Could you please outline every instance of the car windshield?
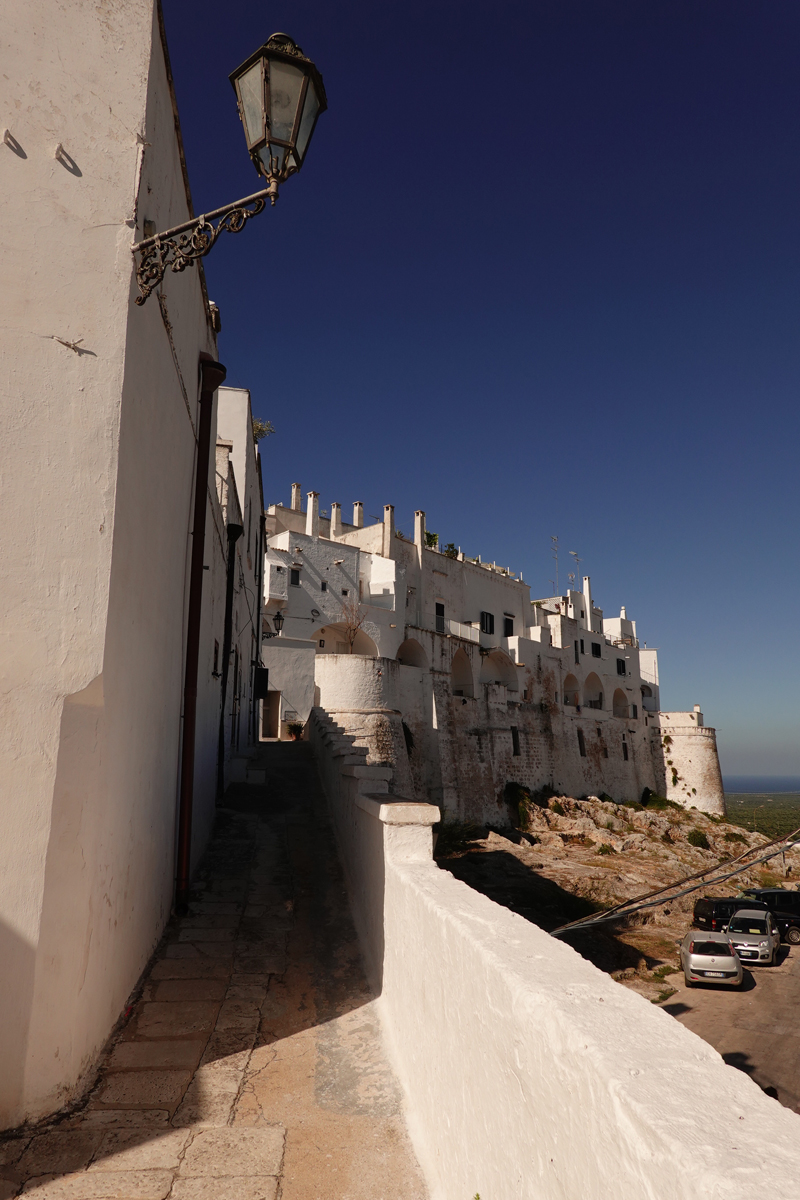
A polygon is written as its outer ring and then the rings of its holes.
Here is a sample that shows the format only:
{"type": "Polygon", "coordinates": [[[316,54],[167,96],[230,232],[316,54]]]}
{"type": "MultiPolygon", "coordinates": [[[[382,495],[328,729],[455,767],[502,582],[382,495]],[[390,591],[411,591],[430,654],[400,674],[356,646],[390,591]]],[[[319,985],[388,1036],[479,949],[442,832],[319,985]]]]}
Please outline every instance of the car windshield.
{"type": "Polygon", "coordinates": [[[736,916],[731,919],[728,931],[756,935],[761,934],[766,934],[767,930],[766,921],[755,918],[744,918],[736,916]]]}
{"type": "Polygon", "coordinates": [[[692,944],[691,953],[703,956],[711,956],[730,957],[731,951],[729,946],[725,943],[712,941],[707,942],[695,941],[692,944]]]}

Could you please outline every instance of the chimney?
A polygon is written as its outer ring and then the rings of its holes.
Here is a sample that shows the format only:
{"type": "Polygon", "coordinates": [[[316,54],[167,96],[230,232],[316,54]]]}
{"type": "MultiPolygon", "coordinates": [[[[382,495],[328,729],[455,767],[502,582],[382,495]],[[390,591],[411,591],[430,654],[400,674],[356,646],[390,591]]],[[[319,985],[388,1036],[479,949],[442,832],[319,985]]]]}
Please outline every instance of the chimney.
{"type": "Polygon", "coordinates": [[[395,550],[395,532],[394,509],[394,505],[384,505],[383,533],[383,542],[382,553],[384,558],[393,558],[395,550]]]}
{"type": "Polygon", "coordinates": [[[416,510],[414,516],[414,540],[419,564],[421,565],[423,556],[423,550],[425,546],[426,522],[426,515],[424,510],[416,510]]]}
{"type": "Polygon", "coordinates": [[[334,501],[331,505],[330,526],[330,535],[331,539],[341,536],[342,532],[341,511],[341,505],[334,501]]]}
{"type": "Polygon", "coordinates": [[[620,610],[620,618],[621,620],[625,620],[627,619],[626,614],[626,607],[622,606],[620,610]]]}
{"type": "Polygon", "coordinates": [[[301,486],[299,483],[293,483],[291,491],[292,496],[291,501],[291,509],[298,512],[302,511],[301,486]]]}
{"type": "Polygon", "coordinates": [[[319,493],[312,491],[308,493],[308,501],[306,519],[306,535],[312,537],[319,537],[319,493]]]}
{"type": "Polygon", "coordinates": [[[359,529],[363,527],[363,502],[355,502],[353,508],[353,525],[359,529]]]}
{"type": "Polygon", "coordinates": [[[592,601],[590,580],[590,576],[583,576],[583,591],[585,614],[585,627],[588,631],[592,632],[592,601]]]}

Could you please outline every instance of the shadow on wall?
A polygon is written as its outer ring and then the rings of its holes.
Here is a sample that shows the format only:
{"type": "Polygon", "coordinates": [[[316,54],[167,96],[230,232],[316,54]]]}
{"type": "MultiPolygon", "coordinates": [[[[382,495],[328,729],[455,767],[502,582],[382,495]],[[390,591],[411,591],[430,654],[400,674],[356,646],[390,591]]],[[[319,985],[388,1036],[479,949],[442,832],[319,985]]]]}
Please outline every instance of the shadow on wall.
{"type": "Polygon", "coordinates": [[[23,1102],[25,1070],[36,956],[34,947],[4,922],[0,922],[0,962],[2,966],[2,984],[0,991],[0,1129],[18,1124],[23,1102]]]}

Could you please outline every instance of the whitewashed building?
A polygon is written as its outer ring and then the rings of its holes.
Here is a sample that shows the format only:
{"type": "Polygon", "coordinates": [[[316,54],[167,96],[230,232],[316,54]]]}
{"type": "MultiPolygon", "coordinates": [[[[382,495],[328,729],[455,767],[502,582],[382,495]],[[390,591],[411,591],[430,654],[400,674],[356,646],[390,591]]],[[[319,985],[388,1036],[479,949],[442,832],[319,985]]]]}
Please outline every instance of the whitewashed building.
{"type": "Polygon", "coordinates": [[[286,718],[304,721],[316,703],[370,748],[370,761],[391,763],[396,791],[442,805],[454,816],[504,820],[508,782],[576,795],[605,793],[617,799],[638,799],[646,787],[686,805],[714,812],[725,811],[714,729],[705,728],[699,706],[685,714],[659,712],[657,652],[639,646],[635,623],[624,612],[609,620],[593,602],[588,576],[581,591],[531,602],[529,586],[507,569],[429,545],[423,511],[416,512],[414,542],[395,531],[393,506],[385,506],[383,522],[363,525],[363,505],[355,503],[352,524],[342,522],[340,504],[320,513],[318,495],[311,491],[303,511],[299,484],[294,486],[290,506],[272,505],[267,511],[267,552],[264,579],[265,628],[278,611],[284,618],[282,634],[264,643],[264,660],[270,668],[272,718],[265,733],[285,736],[286,718]]]}
{"type": "Polygon", "coordinates": [[[230,392],[219,410],[220,448],[199,488],[206,532],[199,594],[191,581],[200,407],[211,405],[210,447],[216,442],[216,314],[208,300],[201,266],[167,278],[145,305],[138,306],[132,246],[151,227],[161,231],[192,215],[161,18],[154,0],[129,0],[125,5],[45,1],[4,9],[4,107],[0,140],[0,239],[4,271],[0,296],[3,555],[0,756],[0,1129],[35,1119],[73,1100],[92,1077],[95,1061],[161,935],[174,901],[180,782],[191,783],[192,839],[183,866],[196,862],[214,817],[221,696],[221,665],[229,525],[243,526],[236,548],[232,651],[240,656],[241,678],[231,681],[222,729],[229,741],[234,697],[239,708],[233,741],[252,736],[251,672],[259,620],[261,500],[247,403],[230,392]],[[183,704],[190,684],[187,651],[192,597],[201,595],[195,743],[186,740],[183,704]],[[244,587],[253,595],[246,617],[244,587]]]}

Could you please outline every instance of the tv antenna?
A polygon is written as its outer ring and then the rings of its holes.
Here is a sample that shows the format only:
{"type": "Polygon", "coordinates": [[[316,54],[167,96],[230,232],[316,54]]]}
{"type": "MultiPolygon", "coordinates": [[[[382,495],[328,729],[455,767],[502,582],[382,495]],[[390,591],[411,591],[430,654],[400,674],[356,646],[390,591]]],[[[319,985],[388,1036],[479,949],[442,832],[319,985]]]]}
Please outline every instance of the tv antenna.
{"type": "Polygon", "coordinates": [[[574,582],[577,576],[579,576],[579,565],[582,560],[578,555],[577,552],[571,551],[568,553],[573,557],[575,566],[575,573],[570,575],[570,579],[574,582]]]}
{"type": "Polygon", "coordinates": [[[555,535],[551,535],[552,551],[552,556],[555,562],[555,594],[558,594],[559,588],[558,565],[558,546],[559,538],[555,535]]]}

